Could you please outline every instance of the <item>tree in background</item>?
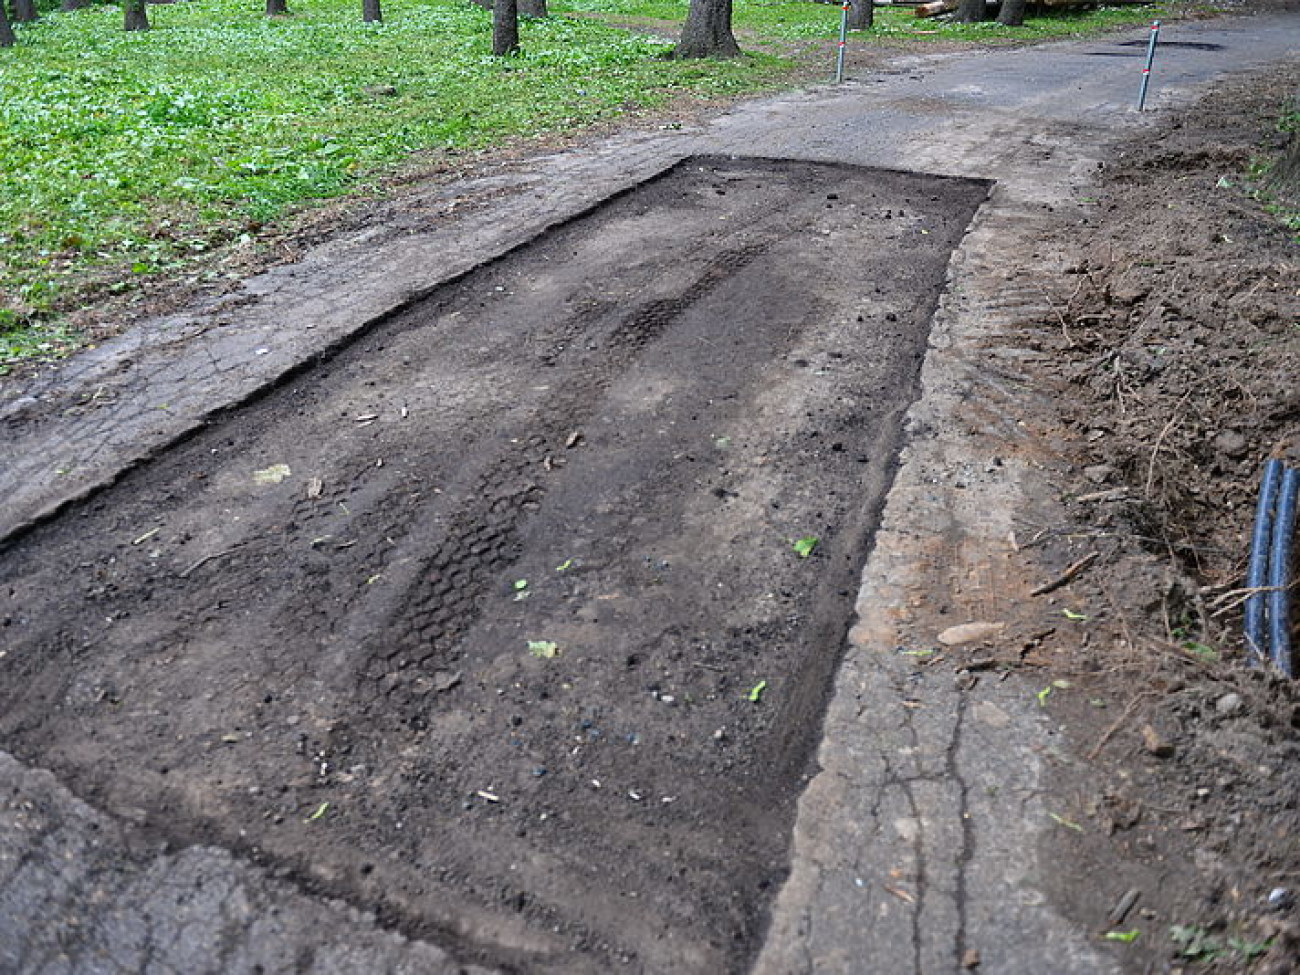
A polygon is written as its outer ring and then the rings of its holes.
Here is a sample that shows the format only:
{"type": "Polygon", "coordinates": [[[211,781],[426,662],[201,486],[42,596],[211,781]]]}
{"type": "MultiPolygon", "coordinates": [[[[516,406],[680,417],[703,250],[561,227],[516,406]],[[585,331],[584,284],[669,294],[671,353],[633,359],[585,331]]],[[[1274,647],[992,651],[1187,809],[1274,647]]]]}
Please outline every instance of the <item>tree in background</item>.
{"type": "Polygon", "coordinates": [[[523,16],[533,18],[545,18],[549,17],[549,13],[547,5],[547,0],[519,0],[518,5],[518,13],[523,16]]]}
{"type": "Polygon", "coordinates": [[[70,12],[82,9],[88,5],[89,0],[62,0],[60,10],[66,12],[70,12]]]}
{"type": "Polygon", "coordinates": [[[150,29],[145,0],[124,0],[123,6],[124,14],[124,30],[129,31],[146,31],[150,29]]]}
{"type": "Polygon", "coordinates": [[[986,19],[986,5],[985,0],[961,0],[953,20],[958,23],[980,23],[986,19]]]}
{"type": "Polygon", "coordinates": [[[363,23],[381,23],[383,19],[380,0],[362,0],[363,23]]]}
{"type": "Polygon", "coordinates": [[[1023,26],[1026,6],[1026,0],[1003,0],[997,18],[997,23],[1003,26],[1023,26]]]}
{"type": "Polygon", "coordinates": [[[3,0],[0,0],[0,47],[10,47],[14,45],[16,41],[15,35],[9,20],[8,13],[3,0]]]}
{"type": "Polygon", "coordinates": [[[518,8],[518,0],[495,0],[493,7],[492,53],[496,56],[513,56],[519,53],[518,8]]]}
{"type": "Polygon", "coordinates": [[[690,0],[690,5],[679,43],[673,55],[678,58],[723,57],[738,57],[741,52],[732,32],[732,0],[690,0]]]}
{"type": "Polygon", "coordinates": [[[13,0],[13,22],[18,23],[27,23],[34,22],[38,19],[39,15],[36,8],[35,0],[13,0]]]}
{"type": "Polygon", "coordinates": [[[280,16],[284,16],[288,14],[287,0],[266,0],[265,13],[266,17],[280,16]]]}
{"type": "Polygon", "coordinates": [[[874,23],[874,0],[850,0],[850,7],[847,26],[851,30],[863,30],[871,28],[874,23]]]}

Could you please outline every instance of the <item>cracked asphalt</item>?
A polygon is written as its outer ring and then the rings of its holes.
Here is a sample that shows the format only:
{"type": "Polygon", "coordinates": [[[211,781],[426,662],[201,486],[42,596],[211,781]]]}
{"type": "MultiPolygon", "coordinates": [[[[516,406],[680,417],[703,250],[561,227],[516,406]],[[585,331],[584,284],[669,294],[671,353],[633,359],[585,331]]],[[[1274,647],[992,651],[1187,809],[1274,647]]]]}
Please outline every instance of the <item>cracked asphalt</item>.
{"type": "MultiPolygon", "coordinates": [[[[1017,422],[1029,404],[1018,386],[1019,354],[1006,336],[1015,321],[1051,310],[1032,284],[1032,261],[1051,268],[1055,255],[1034,249],[1048,228],[1087,217],[1080,203],[1116,145],[1183,105],[1215,78],[1297,57],[1300,17],[1279,16],[1167,25],[1166,39],[1200,46],[1174,48],[1160,60],[1146,116],[1131,111],[1137,80],[1125,37],[1020,50],[899,59],[892,71],[797,95],[751,102],[698,129],[619,137],[584,151],[548,157],[504,178],[449,187],[446,200],[485,200],[466,214],[325,243],[298,263],[251,279],[240,293],[160,320],[80,356],[0,408],[7,450],[0,476],[0,537],[10,536],[107,483],[393,310],[691,154],[715,153],[823,160],[997,181],[951,264],[895,478],[862,580],[850,645],[835,681],[813,775],[799,802],[789,876],[777,895],[755,972],[956,972],[978,952],[982,971],[1072,973],[1120,971],[1118,958],[1073,920],[1059,916],[1041,892],[1040,878],[1058,866],[1041,859],[1039,840],[1051,810],[1040,786],[1045,753],[1055,733],[1019,679],[968,686],[951,674],[916,666],[936,633],[1031,587],[1014,555],[1017,518],[1049,505],[1039,466],[1042,448],[1017,422]],[[1012,276],[1001,258],[1010,251],[1034,256],[1012,276]]],[[[27,972],[472,971],[430,941],[405,939],[369,917],[213,846],[174,851],[76,798],[49,773],[0,757],[0,969],[27,972]]]]}

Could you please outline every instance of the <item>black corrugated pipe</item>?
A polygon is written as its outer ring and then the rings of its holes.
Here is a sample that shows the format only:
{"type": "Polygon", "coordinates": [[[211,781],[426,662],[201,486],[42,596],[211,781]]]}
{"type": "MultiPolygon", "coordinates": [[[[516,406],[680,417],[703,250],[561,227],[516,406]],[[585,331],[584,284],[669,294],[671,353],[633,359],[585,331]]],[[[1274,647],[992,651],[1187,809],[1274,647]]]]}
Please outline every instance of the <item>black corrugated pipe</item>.
{"type": "Polygon", "coordinates": [[[1274,511],[1283,470],[1281,460],[1271,459],[1265,465],[1256,512],[1246,583],[1247,590],[1256,590],[1247,597],[1245,605],[1245,634],[1250,663],[1257,666],[1269,657],[1266,626],[1268,599],[1264,589],[1268,582],[1274,511]]]}
{"type": "Polygon", "coordinates": [[[1270,656],[1274,664],[1288,678],[1292,677],[1290,591],[1293,562],[1292,558],[1298,499],[1300,499],[1300,470],[1286,469],[1283,474],[1273,525],[1268,585],[1270,589],[1268,613],[1270,634],[1270,656]]]}

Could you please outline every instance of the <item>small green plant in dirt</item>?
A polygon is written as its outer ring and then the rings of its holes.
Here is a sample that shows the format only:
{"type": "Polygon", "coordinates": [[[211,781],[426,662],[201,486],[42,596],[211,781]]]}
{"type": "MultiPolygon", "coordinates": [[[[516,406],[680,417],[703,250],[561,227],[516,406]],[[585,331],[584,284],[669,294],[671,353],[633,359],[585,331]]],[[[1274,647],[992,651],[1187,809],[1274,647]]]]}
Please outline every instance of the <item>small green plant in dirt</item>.
{"type": "Polygon", "coordinates": [[[1296,108],[1300,101],[1291,100],[1281,109],[1276,128],[1287,139],[1281,152],[1253,158],[1245,175],[1251,186],[1250,195],[1259,202],[1300,240],[1300,108],[1296,108]]]}
{"type": "Polygon", "coordinates": [[[1170,938],[1178,948],[1180,955],[1186,959],[1207,963],[1222,959],[1229,959],[1238,964],[1247,964],[1269,951],[1272,941],[1255,941],[1233,936],[1225,937],[1215,934],[1208,929],[1199,925],[1173,925],[1169,930],[1170,938]]]}

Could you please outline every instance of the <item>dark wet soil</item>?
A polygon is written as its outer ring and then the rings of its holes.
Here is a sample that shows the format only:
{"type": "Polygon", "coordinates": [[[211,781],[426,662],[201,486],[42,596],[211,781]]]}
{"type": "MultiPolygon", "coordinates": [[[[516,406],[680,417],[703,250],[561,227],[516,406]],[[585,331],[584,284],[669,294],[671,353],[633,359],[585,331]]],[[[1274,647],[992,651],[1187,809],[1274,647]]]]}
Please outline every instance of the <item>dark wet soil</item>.
{"type": "Polygon", "coordinates": [[[1300,967],[1300,926],[1295,908],[1300,872],[1300,697],[1293,682],[1247,664],[1242,628],[1243,579],[1260,473],[1271,455],[1298,463],[1300,443],[1300,245],[1273,210],[1296,212],[1300,192],[1261,177],[1289,138],[1276,124],[1300,91],[1300,73],[1292,66],[1225,84],[1154,138],[1135,145],[1106,172],[1089,218],[1064,240],[1067,267],[1051,287],[1059,315],[1027,330],[1027,342],[1057,365],[1038,376],[1059,407],[1045,426],[1064,462],[1057,474],[1072,523],[1025,525],[1025,539],[1040,551],[1045,579],[1092,552],[1099,557],[1076,581],[1051,597],[1058,632],[1049,650],[1031,649],[1025,659],[1068,685],[1050,704],[1069,734],[1074,753],[1054,760],[1065,825],[1054,833],[1049,855],[1062,865],[1054,894],[1076,917],[1102,935],[1141,932],[1122,951],[1131,971],[1294,972],[1300,967]],[[1138,897],[1119,921],[1108,918],[1130,890],[1138,897]]]}
{"type": "Polygon", "coordinates": [[[733,971],[745,968],[786,864],[788,831],[841,645],[950,253],[987,192],[986,184],[824,165],[696,158],[435,294],[0,551],[0,747],[54,772],[79,795],[135,824],[143,839],[223,844],[302,886],[377,913],[387,925],[452,946],[461,957],[526,971],[733,971]]]}

